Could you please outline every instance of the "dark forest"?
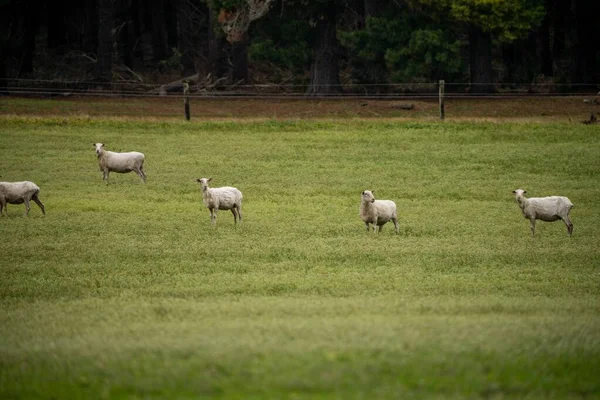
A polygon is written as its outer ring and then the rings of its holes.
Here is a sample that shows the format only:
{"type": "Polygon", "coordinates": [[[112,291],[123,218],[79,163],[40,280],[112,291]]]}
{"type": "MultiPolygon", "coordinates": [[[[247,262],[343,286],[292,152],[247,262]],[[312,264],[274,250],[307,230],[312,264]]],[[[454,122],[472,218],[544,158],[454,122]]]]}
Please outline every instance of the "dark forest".
{"type": "Polygon", "coordinates": [[[494,2],[478,0],[312,0],[243,1],[239,0],[70,0],[56,1],[34,0],[0,0],[1,36],[0,86],[14,79],[83,81],[101,84],[112,82],[166,83],[190,76],[198,83],[229,85],[255,84],[304,85],[307,95],[341,91],[344,84],[373,85],[395,83],[435,82],[440,79],[468,85],[471,92],[493,92],[502,84],[560,84],[572,90],[600,82],[600,31],[596,22],[600,14],[600,2],[579,0],[510,0],[494,2]],[[260,6],[265,7],[264,16],[251,15],[260,6]]]}

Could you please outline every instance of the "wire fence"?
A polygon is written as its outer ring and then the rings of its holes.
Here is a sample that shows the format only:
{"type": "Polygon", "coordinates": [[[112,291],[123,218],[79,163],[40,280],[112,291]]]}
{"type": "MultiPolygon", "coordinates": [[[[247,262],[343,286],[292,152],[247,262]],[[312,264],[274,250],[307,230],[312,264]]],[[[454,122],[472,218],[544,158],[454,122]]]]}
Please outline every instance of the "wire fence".
{"type": "MultiPolygon", "coordinates": [[[[380,99],[384,100],[403,99],[431,99],[438,98],[439,82],[416,83],[390,83],[364,84],[348,83],[336,85],[320,85],[316,87],[306,84],[224,84],[216,82],[191,83],[188,98],[213,98],[296,99],[316,98],[327,99],[380,99]]],[[[71,96],[136,97],[144,98],[162,96],[183,97],[183,81],[166,84],[154,84],[131,81],[110,82],[25,79],[0,79],[0,91],[7,95],[26,96],[71,96]]],[[[567,84],[545,83],[471,83],[445,82],[445,97],[449,99],[456,98],[504,98],[537,97],[593,96],[599,96],[600,84],[571,83],[567,84]]]]}

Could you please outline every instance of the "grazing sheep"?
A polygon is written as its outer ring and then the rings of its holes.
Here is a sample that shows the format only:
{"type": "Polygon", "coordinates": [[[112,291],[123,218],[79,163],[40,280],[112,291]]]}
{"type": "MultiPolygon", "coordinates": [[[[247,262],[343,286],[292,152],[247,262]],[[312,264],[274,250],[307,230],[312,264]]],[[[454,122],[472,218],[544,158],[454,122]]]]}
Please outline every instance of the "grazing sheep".
{"type": "Polygon", "coordinates": [[[25,216],[27,216],[30,210],[30,205],[29,201],[32,200],[41,208],[43,215],[45,215],[45,209],[38,196],[40,189],[37,185],[29,181],[25,181],[21,182],[0,182],[0,217],[3,213],[3,209],[5,209],[6,216],[8,217],[7,204],[19,204],[24,203],[26,209],[25,216]]]}
{"type": "Polygon", "coordinates": [[[362,197],[359,212],[360,217],[365,222],[367,233],[370,229],[369,224],[373,224],[374,233],[377,233],[377,227],[379,227],[379,232],[381,232],[384,225],[391,220],[395,226],[395,232],[399,233],[399,227],[397,217],[396,204],[390,200],[375,200],[374,195],[374,191],[369,191],[367,190],[362,192],[362,197]]]}
{"type": "Polygon", "coordinates": [[[216,226],[217,210],[231,210],[234,217],[234,223],[237,224],[237,219],[241,224],[242,220],[242,214],[241,210],[243,197],[241,192],[237,188],[231,187],[209,188],[208,184],[213,178],[202,178],[196,180],[200,185],[204,204],[210,211],[212,225],[216,226]]]}
{"type": "Polygon", "coordinates": [[[573,229],[573,225],[569,217],[569,212],[574,206],[572,202],[566,197],[562,196],[554,196],[539,198],[524,198],[526,191],[521,189],[513,190],[513,192],[525,218],[529,219],[532,236],[534,236],[535,230],[535,223],[536,219],[549,222],[561,220],[567,225],[568,234],[572,235],[573,229]]]}
{"type": "Polygon", "coordinates": [[[103,173],[103,178],[108,184],[109,173],[112,171],[119,173],[127,173],[133,171],[146,183],[146,175],[143,169],[143,165],[145,158],[144,154],[139,152],[134,152],[120,153],[104,150],[104,143],[95,143],[94,145],[97,156],[100,169],[103,173]]]}

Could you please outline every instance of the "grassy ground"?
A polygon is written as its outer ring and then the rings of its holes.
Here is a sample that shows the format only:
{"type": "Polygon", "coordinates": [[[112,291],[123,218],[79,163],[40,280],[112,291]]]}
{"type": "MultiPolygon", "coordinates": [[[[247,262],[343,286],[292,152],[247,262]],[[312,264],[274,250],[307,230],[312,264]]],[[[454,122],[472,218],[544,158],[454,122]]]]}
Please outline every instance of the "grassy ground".
{"type": "Polygon", "coordinates": [[[598,398],[600,394],[600,214],[600,130],[579,124],[375,122],[216,122],[194,123],[5,117],[0,120],[0,180],[33,180],[40,186],[47,217],[34,205],[28,218],[22,218],[23,205],[9,205],[9,217],[0,218],[0,398],[364,398],[598,398]],[[569,239],[564,223],[540,223],[534,239],[510,192],[517,188],[526,188],[531,196],[566,195],[573,201],[574,236],[569,239]],[[213,230],[194,178],[211,176],[215,186],[234,185],[244,192],[244,223],[236,228],[230,213],[221,212],[213,230]],[[360,192],[372,188],[379,197],[397,201],[402,231],[396,236],[388,225],[380,235],[367,235],[358,216],[360,192]],[[103,185],[91,144],[100,141],[113,150],[145,152],[148,184],[133,174],[111,174],[111,185],[103,185]]]}

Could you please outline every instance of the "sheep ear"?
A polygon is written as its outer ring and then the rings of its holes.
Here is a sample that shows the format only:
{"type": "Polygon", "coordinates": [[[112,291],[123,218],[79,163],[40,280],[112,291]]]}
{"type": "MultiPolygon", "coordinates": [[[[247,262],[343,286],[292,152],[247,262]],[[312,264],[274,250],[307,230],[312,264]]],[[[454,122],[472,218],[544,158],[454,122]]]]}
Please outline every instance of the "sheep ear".
{"type": "Polygon", "coordinates": [[[200,183],[202,181],[198,178],[197,177],[196,182],[200,183]]]}
{"type": "Polygon", "coordinates": [[[370,192],[374,195],[375,194],[375,190],[373,190],[370,192]]]}
{"type": "Polygon", "coordinates": [[[366,193],[363,191],[362,194],[363,195],[366,193]]]}
{"type": "Polygon", "coordinates": [[[528,191],[523,191],[523,194],[526,194],[527,192],[528,191]]]}
{"type": "Polygon", "coordinates": [[[206,181],[209,182],[213,181],[212,180],[212,178],[210,178],[206,181]]]}
{"type": "Polygon", "coordinates": [[[516,194],[516,191],[514,190],[511,192],[514,194],[516,194]]]}

